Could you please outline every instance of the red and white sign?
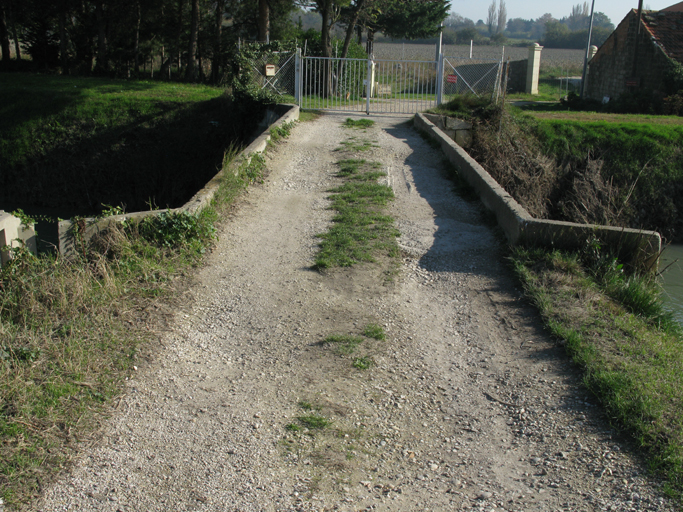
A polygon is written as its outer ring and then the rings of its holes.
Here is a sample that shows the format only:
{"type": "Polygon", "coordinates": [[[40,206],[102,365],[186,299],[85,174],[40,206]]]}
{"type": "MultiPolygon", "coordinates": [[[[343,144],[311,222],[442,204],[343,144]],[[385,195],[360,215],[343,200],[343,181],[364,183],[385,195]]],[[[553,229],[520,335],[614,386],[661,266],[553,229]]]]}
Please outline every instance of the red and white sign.
{"type": "Polygon", "coordinates": [[[450,74],[452,75],[447,75],[447,77],[446,78],[448,83],[457,83],[457,79],[458,79],[457,75],[456,75],[450,74]]]}

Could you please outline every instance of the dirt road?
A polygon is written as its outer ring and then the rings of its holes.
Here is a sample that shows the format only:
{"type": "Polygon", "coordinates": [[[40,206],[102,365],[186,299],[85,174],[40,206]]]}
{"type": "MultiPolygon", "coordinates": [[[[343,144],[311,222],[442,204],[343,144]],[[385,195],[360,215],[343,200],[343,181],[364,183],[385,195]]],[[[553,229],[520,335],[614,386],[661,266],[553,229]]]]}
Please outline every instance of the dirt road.
{"type": "Polygon", "coordinates": [[[268,151],[269,174],[264,184],[252,188],[223,227],[219,241],[189,294],[187,309],[178,313],[174,330],[162,338],[162,348],[154,362],[136,373],[99,442],[85,450],[70,474],[48,490],[36,509],[43,511],[234,511],[333,510],[431,511],[464,509],[520,511],[673,510],[625,443],[619,440],[581,385],[578,371],[542,329],[534,312],[522,299],[504,263],[501,245],[478,204],[459,198],[445,174],[441,153],[427,145],[402,117],[382,117],[366,132],[341,127],[346,116],[328,115],[296,126],[288,141],[268,151]],[[397,197],[389,209],[401,234],[402,259],[320,273],[311,269],[318,241],[315,235],[326,230],[331,218],[327,191],[337,183],[335,162],[354,154],[336,149],[352,136],[379,146],[356,156],[380,162],[397,197]],[[345,355],[320,342],[330,334],[361,334],[367,324],[383,325],[387,340],[365,339],[352,355],[345,355]],[[354,368],[355,357],[375,362],[369,369],[354,368]]]}

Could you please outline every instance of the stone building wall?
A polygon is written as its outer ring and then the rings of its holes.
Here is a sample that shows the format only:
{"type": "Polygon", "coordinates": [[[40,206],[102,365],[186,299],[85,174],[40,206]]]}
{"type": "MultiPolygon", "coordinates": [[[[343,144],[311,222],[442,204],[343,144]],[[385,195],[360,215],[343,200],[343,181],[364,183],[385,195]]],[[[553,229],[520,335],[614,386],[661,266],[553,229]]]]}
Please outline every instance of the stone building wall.
{"type": "Polygon", "coordinates": [[[663,79],[669,64],[669,60],[660,47],[652,41],[651,35],[645,27],[641,27],[641,32],[639,41],[636,71],[634,76],[633,68],[638,22],[636,11],[632,10],[600,48],[598,52],[590,62],[585,90],[586,97],[601,100],[605,97],[613,99],[628,90],[627,80],[635,77],[639,80],[638,87],[657,91],[661,89],[663,79]]]}

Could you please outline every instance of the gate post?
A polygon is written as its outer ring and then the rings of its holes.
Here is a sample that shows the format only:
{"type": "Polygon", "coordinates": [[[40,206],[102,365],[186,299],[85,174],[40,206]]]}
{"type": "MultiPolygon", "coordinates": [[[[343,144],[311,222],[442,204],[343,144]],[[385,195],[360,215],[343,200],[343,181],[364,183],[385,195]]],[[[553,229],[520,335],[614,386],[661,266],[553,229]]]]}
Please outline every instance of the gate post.
{"type": "Polygon", "coordinates": [[[370,98],[373,94],[374,88],[374,63],[371,55],[368,59],[368,63],[366,77],[366,90],[365,88],[366,96],[366,114],[369,115],[370,113],[370,98]]]}
{"type": "Polygon", "coordinates": [[[436,101],[436,106],[442,105],[443,100],[443,92],[444,70],[444,57],[442,53],[440,53],[437,62],[437,78],[436,101]]]}
{"type": "Polygon", "coordinates": [[[297,47],[296,51],[295,62],[295,85],[294,90],[295,94],[295,100],[297,104],[301,107],[301,99],[302,94],[301,87],[301,70],[302,66],[301,57],[301,49],[297,47]]]}

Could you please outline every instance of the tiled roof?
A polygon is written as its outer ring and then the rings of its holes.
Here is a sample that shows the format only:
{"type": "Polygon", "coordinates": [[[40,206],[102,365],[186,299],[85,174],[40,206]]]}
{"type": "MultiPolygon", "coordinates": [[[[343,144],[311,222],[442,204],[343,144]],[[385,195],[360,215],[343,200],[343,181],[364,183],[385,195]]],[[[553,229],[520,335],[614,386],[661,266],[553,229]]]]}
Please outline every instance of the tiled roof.
{"type": "Polygon", "coordinates": [[[666,54],[679,62],[683,63],[683,11],[643,11],[643,24],[651,35],[653,41],[660,45],[666,54]]]}

